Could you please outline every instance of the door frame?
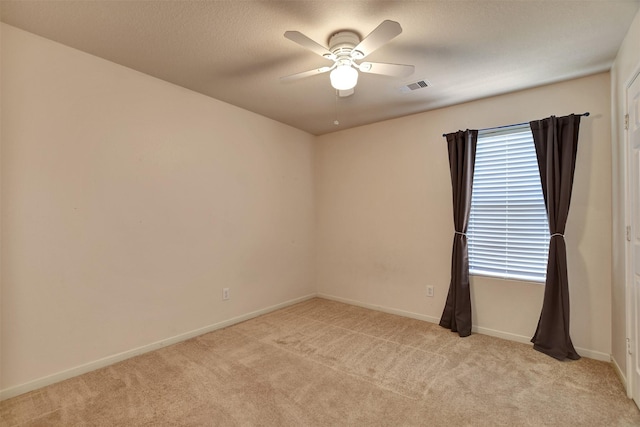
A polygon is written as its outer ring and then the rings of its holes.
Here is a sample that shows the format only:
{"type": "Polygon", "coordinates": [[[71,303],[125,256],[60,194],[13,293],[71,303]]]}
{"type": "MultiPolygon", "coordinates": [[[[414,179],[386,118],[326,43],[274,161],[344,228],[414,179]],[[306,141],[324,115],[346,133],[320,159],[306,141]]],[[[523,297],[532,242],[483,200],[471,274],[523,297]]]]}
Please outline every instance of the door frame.
{"type": "MultiPolygon", "coordinates": [[[[626,393],[629,398],[633,398],[634,372],[633,356],[629,351],[629,341],[639,337],[631,337],[631,333],[634,328],[633,323],[634,312],[633,307],[634,288],[633,253],[631,246],[632,242],[627,239],[625,230],[624,246],[625,250],[625,293],[624,297],[625,301],[625,324],[626,353],[625,357],[626,367],[626,393]]],[[[631,227],[632,219],[632,212],[631,175],[632,170],[630,162],[634,160],[630,156],[631,143],[629,130],[624,128],[620,129],[623,133],[624,155],[624,175],[625,213],[624,217],[625,223],[625,229],[631,227]]],[[[629,90],[636,79],[640,79],[640,63],[638,63],[632,73],[630,78],[625,82],[623,95],[624,99],[624,106],[623,117],[629,114],[629,90]]],[[[612,117],[612,126],[615,126],[615,117],[612,117]]],[[[635,403],[640,407],[640,402],[635,403]]],[[[635,335],[639,335],[637,330],[635,335]]]]}

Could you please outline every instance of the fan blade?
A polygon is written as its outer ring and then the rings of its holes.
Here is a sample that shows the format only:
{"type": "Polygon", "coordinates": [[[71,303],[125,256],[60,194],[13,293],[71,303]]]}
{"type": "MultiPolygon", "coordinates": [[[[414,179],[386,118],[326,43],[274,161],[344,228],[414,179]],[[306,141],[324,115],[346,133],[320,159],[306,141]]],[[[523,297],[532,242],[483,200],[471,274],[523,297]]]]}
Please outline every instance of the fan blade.
{"type": "Polygon", "coordinates": [[[284,37],[321,56],[327,59],[334,60],[336,59],[335,55],[332,53],[325,47],[319,44],[298,31],[287,31],[284,33],[284,37]]]}
{"type": "Polygon", "coordinates": [[[334,67],[323,67],[311,70],[290,75],[279,78],[281,82],[287,82],[319,74],[324,73],[329,71],[335,67],[335,64],[334,67]]]}
{"type": "Polygon", "coordinates": [[[357,59],[362,59],[377,49],[397,36],[403,31],[399,23],[391,20],[385,20],[377,27],[354,48],[352,55],[357,59]]]}
{"type": "Polygon", "coordinates": [[[406,77],[410,75],[414,72],[415,67],[412,65],[396,64],[382,63],[368,62],[364,62],[359,65],[359,70],[363,72],[368,73],[384,75],[398,77],[406,77]]]}

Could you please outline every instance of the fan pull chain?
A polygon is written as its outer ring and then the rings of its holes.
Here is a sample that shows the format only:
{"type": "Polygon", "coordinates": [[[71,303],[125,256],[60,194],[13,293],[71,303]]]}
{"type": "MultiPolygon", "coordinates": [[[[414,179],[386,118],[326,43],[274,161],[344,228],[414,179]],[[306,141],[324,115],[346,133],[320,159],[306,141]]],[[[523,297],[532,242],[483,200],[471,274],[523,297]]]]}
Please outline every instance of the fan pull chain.
{"type": "Polygon", "coordinates": [[[338,90],[336,90],[335,93],[335,119],[333,123],[335,126],[339,126],[340,123],[338,119],[338,90]]]}

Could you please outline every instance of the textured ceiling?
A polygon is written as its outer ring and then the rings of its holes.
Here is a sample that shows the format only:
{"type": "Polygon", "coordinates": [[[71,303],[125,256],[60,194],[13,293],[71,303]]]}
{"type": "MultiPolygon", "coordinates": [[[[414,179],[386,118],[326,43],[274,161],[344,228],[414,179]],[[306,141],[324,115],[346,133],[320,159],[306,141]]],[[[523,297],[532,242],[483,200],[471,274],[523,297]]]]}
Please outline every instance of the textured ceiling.
{"type": "Polygon", "coordinates": [[[282,122],[316,135],[512,91],[541,85],[608,70],[640,4],[640,0],[499,1],[101,1],[1,1],[1,21],[11,25],[282,122]],[[415,64],[415,74],[404,79],[362,73],[353,96],[337,99],[327,73],[283,84],[278,77],[329,65],[327,61],[282,36],[286,30],[298,30],[324,46],[335,32],[348,29],[365,36],[386,18],[400,22],[403,33],[367,57],[368,61],[415,64]],[[399,91],[404,84],[427,79],[433,86],[407,93],[399,91]],[[336,113],[341,125],[335,126],[336,113]]]}

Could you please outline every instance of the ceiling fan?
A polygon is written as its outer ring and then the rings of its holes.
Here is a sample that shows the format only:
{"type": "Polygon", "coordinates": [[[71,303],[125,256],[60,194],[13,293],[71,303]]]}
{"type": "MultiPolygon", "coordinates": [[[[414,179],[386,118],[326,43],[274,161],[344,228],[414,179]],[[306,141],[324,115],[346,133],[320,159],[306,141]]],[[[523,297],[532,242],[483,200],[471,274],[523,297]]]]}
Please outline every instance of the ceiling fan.
{"type": "Polygon", "coordinates": [[[329,48],[324,47],[298,31],[285,31],[284,37],[317,54],[328,60],[333,61],[333,65],[318,68],[286,76],[280,78],[281,82],[285,82],[329,72],[331,84],[342,97],[352,95],[358,79],[358,71],[369,73],[398,77],[406,77],[414,72],[414,66],[410,65],[370,62],[359,62],[374,51],[400,34],[402,29],[399,23],[389,20],[385,20],[366,37],[362,41],[357,34],[351,31],[341,31],[331,36],[329,40],[329,48]]]}

